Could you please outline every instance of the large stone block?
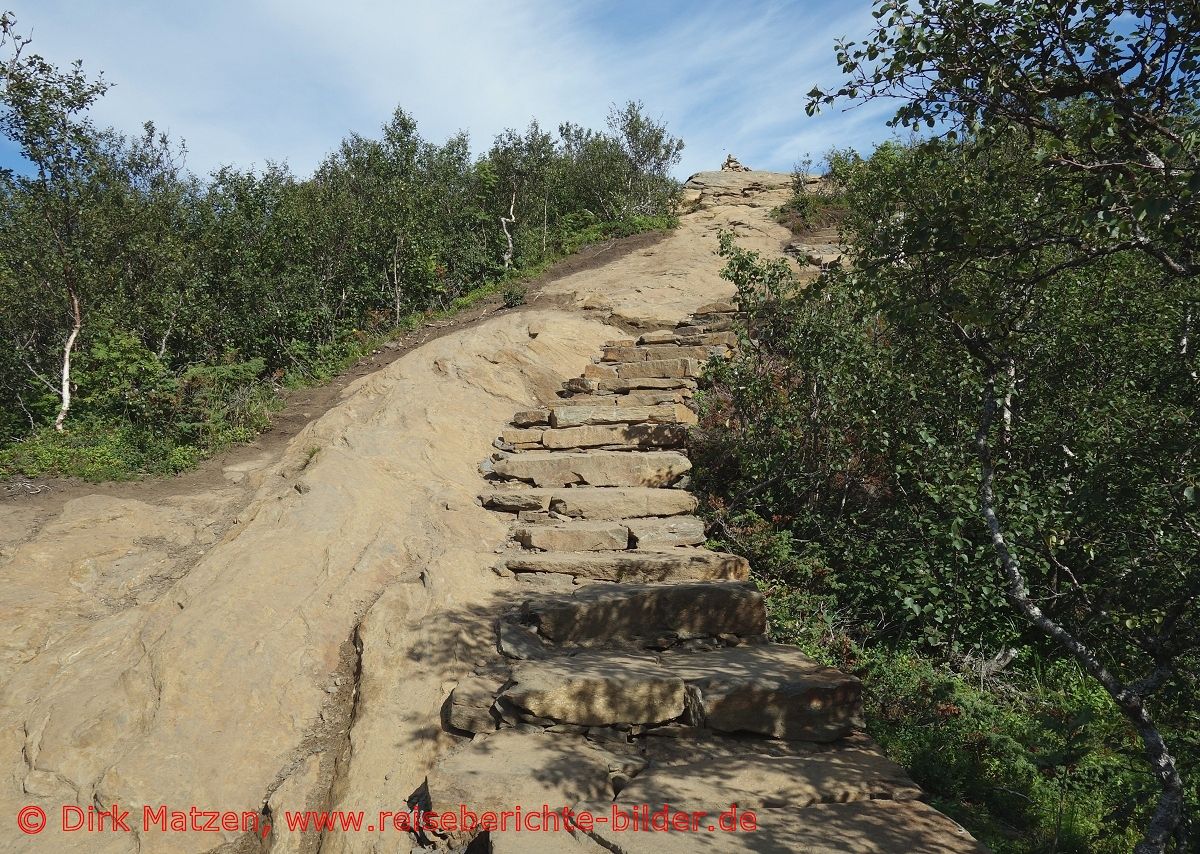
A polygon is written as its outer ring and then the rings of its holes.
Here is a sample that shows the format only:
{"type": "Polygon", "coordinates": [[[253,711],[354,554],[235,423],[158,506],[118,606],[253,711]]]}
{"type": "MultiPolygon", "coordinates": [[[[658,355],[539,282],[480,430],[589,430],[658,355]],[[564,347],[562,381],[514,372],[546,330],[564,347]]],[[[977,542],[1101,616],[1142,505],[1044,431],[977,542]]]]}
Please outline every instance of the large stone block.
{"type": "Polygon", "coordinates": [[[696,497],[684,490],[638,487],[576,487],[555,489],[501,489],[481,494],[483,505],[491,509],[510,512],[555,510],[559,514],[575,518],[598,520],[619,520],[640,517],[666,517],[694,512],[698,505],[696,497]]]}
{"type": "Polygon", "coordinates": [[[741,809],[757,811],[774,808],[799,808],[821,803],[862,801],[879,798],[906,800],[918,799],[923,792],[912,782],[905,770],[874,749],[848,748],[830,750],[806,756],[783,756],[755,755],[707,757],[688,764],[659,766],[638,776],[621,793],[617,801],[624,804],[648,804],[652,811],[668,804],[674,809],[715,813],[736,802],[741,809]]]}
{"type": "Polygon", "coordinates": [[[549,551],[588,551],[621,550],[629,548],[629,529],[624,525],[613,522],[595,521],[579,521],[565,523],[528,525],[518,528],[515,534],[517,540],[527,548],[549,551]]]}
{"type": "Polygon", "coordinates": [[[663,662],[687,682],[696,702],[693,707],[701,719],[694,723],[725,732],[749,732],[778,738],[824,742],[832,741],[864,726],[860,682],[856,677],[818,664],[792,647],[780,643],[726,648],[709,652],[663,654],[663,662]]]}
{"type": "MultiPolygon", "coordinates": [[[[550,423],[553,428],[567,428],[588,425],[606,425],[649,422],[668,424],[678,423],[679,419],[678,409],[687,407],[678,407],[671,402],[653,406],[620,405],[574,406],[552,406],[550,412],[550,423]]],[[[615,394],[612,400],[621,400],[615,394]]]]}
{"type": "Polygon", "coordinates": [[[712,353],[720,350],[703,346],[682,346],[675,344],[623,346],[605,348],[601,360],[606,363],[619,363],[687,358],[706,361],[712,353]]]}
{"type": "Polygon", "coordinates": [[[634,549],[668,549],[680,546],[697,545],[704,543],[706,539],[704,522],[696,516],[675,516],[677,517],[628,520],[628,528],[633,537],[634,549]]]}
{"type": "Polygon", "coordinates": [[[731,806],[727,803],[702,819],[696,831],[648,832],[623,829],[615,821],[596,822],[587,833],[612,854],[720,854],[912,854],[987,854],[987,849],[974,840],[961,826],[919,801],[872,800],[832,804],[818,804],[799,810],[787,808],[756,811],[753,830],[722,831],[718,822],[731,806]]]}
{"type": "Polygon", "coordinates": [[[573,594],[543,597],[527,601],[522,608],[524,620],[535,625],[543,636],[558,643],[586,644],[620,640],[654,639],[665,634],[687,636],[713,636],[724,633],[748,637],[760,636],[766,632],[766,611],[763,597],[752,584],[740,582],[706,582],[701,583],[596,585],[579,588],[573,594]]]}
{"type": "Polygon", "coordinates": [[[677,424],[614,424],[610,425],[590,425],[557,429],[552,428],[543,432],[541,439],[542,445],[549,449],[559,449],[622,446],[633,448],[675,448],[684,446],[687,438],[686,426],[677,424]]]}
{"type": "Polygon", "coordinates": [[[554,553],[538,553],[508,557],[505,563],[509,570],[515,572],[553,572],[602,580],[632,582],[718,580],[745,580],[749,573],[749,564],[739,556],[700,549],[676,549],[670,552],[652,551],[554,553]]]}
{"type": "Polygon", "coordinates": [[[461,681],[453,690],[448,701],[446,720],[452,726],[458,729],[474,733],[494,731],[498,726],[490,710],[506,679],[506,676],[469,676],[461,681]]]}
{"type": "Polygon", "coordinates": [[[635,724],[672,720],[682,715],[684,708],[684,688],[682,680],[660,666],[653,657],[605,652],[591,653],[520,664],[513,671],[514,684],[505,690],[503,698],[534,715],[562,722],[592,726],[607,726],[620,723],[635,724]]]}
{"type": "MultiPolygon", "coordinates": [[[[540,812],[546,804],[552,808],[610,797],[609,755],[592,747],[583,737],[525,733],[510,729],[504,729],[485,737],[478,737],[457,751],[441,758],[428,774],[428,789],[433,811],[458,811],[461,806],[476,813],[510,811],[519,805],[524,810],[540,812]]],[[[456,837],[464,842],[477,834],[468,833],[456,837]]]]}
{"type": "Polygon", "coordinates": [[[645,378],[695,378],[701,374],[704,362],[697,359],[682,358],[678,359],[667,359],[621,364],[616,367],[616,377],[625,380],[645,378]]]}
{"type": "Polygon", "coordinates": [[[669,377],[641,376],[635,377],[597,380],[594,387],[598,391],[619,394],[635,390],[659,390],[682,389],[694,390],[697,386],[697,380],[693,377],[669,377]]]}
{"type": "Polygon", "coordinates": [[[527,481],[537,486],[563,486],[573,484],[584,484],[594,486],[641,486],[650,487],[667,486],[673,483],[691,468],[691,464],[685,455],[671,451],[644,452],[594,451],[579,453],[533,452],[516,455],[496,461],[492,470],[500,477],[527,481]]]}

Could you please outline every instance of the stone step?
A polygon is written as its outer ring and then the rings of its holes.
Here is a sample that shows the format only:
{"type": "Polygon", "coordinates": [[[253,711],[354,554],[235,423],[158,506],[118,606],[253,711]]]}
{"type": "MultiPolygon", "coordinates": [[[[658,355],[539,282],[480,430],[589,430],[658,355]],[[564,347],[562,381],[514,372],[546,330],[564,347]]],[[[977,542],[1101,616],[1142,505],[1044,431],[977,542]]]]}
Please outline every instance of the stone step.
{"type": "Polygon", "coordinates": [[[794,647],[778,644],[741,646],[696,653],[663,653],[662,663],[689,683],[691,714],[695,725],[725,732],[749,732],[783,739],[830,742],[864,726],[860,682],[856,677],[816,663],[794,647]]]}
{"type": "Polygon", "coordinates": [[[741,756],[705,756],[704,745],[698,745],[696,761],[680,765],[655,765],[635,778],[616,799],[619,804],[648,804],[652,811],[669,804],[670,808],[692,812],[705,811],[714,815],[735,803],[743,810],[757,811],[775,808],[801,808],[820,803],[864,801],[873,799],[914,800],[923,794],[903,768],[888,759],[877,750],[858,747],[836,748],[804,756],[745,755],[741,756]]]}
{"type": "Polygon", "coordinates": [[[631,536],[631,548],[647,550],[672,549],[679,546],[701,545],[706,541],[705,527],[702,520],[694,516],[678,516],[669,518],[652,518],[627,521],[627,527],[631,536]]]}
{"type": "Polygon", "coordinates": [[[749,565],[743,557],[708,550],[679,548],[672,551],[573,552],[543,552],[510,556],[505,561],[506,568],[514,573],[533,572],[558,573],[600,580],[634,582],[731,580],[745,580],[749,573],[749,565]]]}
{"type": "Polygon", "coordinates": [[[549,421],[552,428],[566,428],[595,425],[633,424],[646,422],[666,424],[695,423],[695,414],[683,404],[670,402],[649,406],[623,405],[599,405],[593,406],[571,405],[555,405],[550,408],[549,421]]]}
{"type": "MultiPolygon", "coordinates": [[[[704,361],[691,358],[680,358],[620,363],[614,367],[616,379],[627,380],[657,378],[674,379],[699,377],[703,369],[704,361]]],[[[610,380],[602,375],[601,379],[610,380]]]]}
{"type": "Polygon", "coordinates": [[[707,315],[722,314],[737,314],[738,308],[733,303],[726,301],[717,301],[700,306],[693,314],[693,317],[702,317],[707,315]]]}
{"type": "Polygon", "coordinates": [[[621,363],[685,358],[706,361],[711,355],[725,355],[729,351],[724,347],[692,346],[684,346],[673,343],[669,344],[620,346],[603,348],[601,363],[621,363]]]}
{"type": "Polygon", "coordinates": [[[696,378],[687,377],[643,377],[623,379],[619,378],[615,379],[610,378],[598,379],[580,377],[563,382],[563,389],[569,392],[579,394],[621,394],[639,390],[695,390],[697,386],[696,378]]]}
{"type": "Polygon", "coordinates": [[[684,346],[724,346],[730,348],[737,348],[739,341],[736,332],[723,332],[703,333],[688,335],[681,335],[676,337],[677,343],[684,346]]]}
{"type": "Polygon", "coordinates": [[[755,644],[698,652],[630,653],[601,650],[520,663],[513,669],[509,686],[500,694],[500,701],[516,707],[522,715],[554,722],[587,726],[650,725],[676,721],[704,729],[800,741],[831,742],[863,727],[860,684],[857,678],[817,664],[790,645],[755,644]]]}
{"type": "Polygon", "coordinates": [[[602,394],[575,393],[568,397],[557,399],[551,407],[602,407],[610,409],[617,407],[647,407],[665,404],[675,404],[684,403],[692,397],[692,391],[688,389],[670,389],[666,390],[644,390],[627,392],[622,394],[609,393],[602,394]]]}
{"type": "Polygon", "coordinates": [[[512,684],[501,695],[502,699],[533,716],[564,723],[588,726],[602,726],[670,721],[684,715],[685,693],[684,683],[668,669],[661,666],[655,656],[604,651],[518,664],[512,671],[512,684]]]}
{"type": "MultiPolygon", "coordinates": [[[[518,806],[524,812],[541,812],[546,805],[555,810],[582,802],[605,801],[612,797],[611,769],[615,758],[580,736],[521,732],[514,729],[504,729],[489,735],[477,737],[456,751],[443,756],[429,771],[427,779],[429,810],[459,813],[460,807],[476,814],[507,811],[511,814],[518,806]]],[[[479,833],[456,830],[448,834],[450,843],[464,844],[479,833]]],[[[401,794],[400,810],[405,809],[401,794]]]]}
{"type": "Polygon", "coordinates": [[[705,541],[704,524],[699,518],[692,516],[604,521],[600,520],[561,520],[547,512],[544,517],[524,515],[518,521],[527,522],[514,529],[514,538],[527,548],[545,551],[594,551],[636,549],[649,550],[668,550],[680,546],[698,545],[705,541]]]}
{"type": "Polygon", "coordinates": [[[571,594],[530,599],[522,605],[522,621],[533,625],[543,637],[559,644],[590,644],[621,640],[626,641],[655,640],[669,634],[681,637],[709,637],[726,634],[747,638],[759,637],[766,632],[766,611],[763,597],[752,584],[740,582],[706,582],[701,583],[595,585],[579,588],[571,594]]]}
{"type": "Polygon", "coordinates": [[[626,525],[616,522],[594,521],[573,521],[562,523],[521,525],[514,532],[514,538],[526,548],[544,551],[590,551],[623,550],[630,548],[630,530],[626,525]]]}
{"type": "Polygon", "coordinates": [[[669,486],[691,469],[691,461],[681,453],[671,451],[637,452],[607,451],[592,451],[577,453],[563,453],[531,451],[495,461],[491,469],[498,477],[530,482],[536,486],[555,487],[577,484],[596,486],[635,486],[654,487],[669,486]]]}
{"type": "Polygon", "coordinates": [[[685,445],[687,438],[687,427],[681,424],[651,423],[591,425],[547,429],[541,433],[541,446],[549,449],[597,448],[617,446],[630,449],[663,448],[679,448],[685,445]]]}
{"type": "MultiPolygon", "coordinates": [[[[914,800],[865,800],[848,803],[819,804],[797,810],[787,809],[764,810],[755,814],[754,830],[738,825],[739,833],[721,829],[722,814],[728,815],[729,803],[702,818],[696,831],[666,832],[635,831],[611,819],[613,804],[603,803],[589,808],[611,817],[606,822],[595,822],[586,833],[612,854],[724,854],[944,854],[987,854],[988,849],[973,839],[961,826],[922,802],[914,800]]],[[[745,813],[739,809],[738,816],[744,819],[745,813]]]]}
{"type": "Polygon", "coordinates": [[[637,341],[638,345],[646,346],[677,345],[685,347],[725,347],[732,348],[737,346],[739,342],[736,333],[730,332],[719,332],[707,333],[699,332],[681,335],[677,329],[668,331],[658,331],[644,334],[637,341]]]}
{"type": "Polygon", "coordinates": [[[697,499],[685,490],[641,487],[577,487],[555,489],[518,489],[496,490],[482,494],[480,498],[484,506],[490,509],[509,512],[535,511],[551,511],[567,517],[595,520],[619,520],[643,517],[658,518],[693,513],[698,505],[697,499]]]}

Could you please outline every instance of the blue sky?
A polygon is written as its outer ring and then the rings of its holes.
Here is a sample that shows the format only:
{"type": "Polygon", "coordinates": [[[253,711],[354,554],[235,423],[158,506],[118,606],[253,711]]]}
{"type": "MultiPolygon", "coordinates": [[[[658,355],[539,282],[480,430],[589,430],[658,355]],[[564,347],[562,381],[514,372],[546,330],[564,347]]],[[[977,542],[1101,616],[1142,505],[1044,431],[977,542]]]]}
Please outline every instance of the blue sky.
{"type": "MultiPolygon", "coordinates": [[[[30,49],[61,65],[80,58],[91,73],[102,71],[113,87],[92,112],[96,122],[134,133],[146,119],[187,142],[189,167],[202,174],[228,162],[243,167],[286,160],[298,174],[308,174],[349,130],[372,135],[398,105],[414,115],[425,138],[441,140],[460,129],[469,131],[477,151],[507,126],[524,127],[534,116],[548,128],[565,119],[599,128],[610,104],[637,97],[687,143],[679,176],[717,167],[728,152],[752,167],[787,171],[807,153],[818,156],[834,145],[865,149],[890,136],[887,105],[830,112],[811,120],[804,115],[805,93],[815,84],[838,80],[832,49],[835,38],[865,36],[871,22],[869,0],[734,3],[674,0],[571,2],[563,0],[410,3],[358,0],[334,4],[305,0],[211,0],[189,4],[141,0],[4,0],[34,42],[30,49]]],[[[18,153],[0,141],[0,165],[15,165],[18,153]]]]}

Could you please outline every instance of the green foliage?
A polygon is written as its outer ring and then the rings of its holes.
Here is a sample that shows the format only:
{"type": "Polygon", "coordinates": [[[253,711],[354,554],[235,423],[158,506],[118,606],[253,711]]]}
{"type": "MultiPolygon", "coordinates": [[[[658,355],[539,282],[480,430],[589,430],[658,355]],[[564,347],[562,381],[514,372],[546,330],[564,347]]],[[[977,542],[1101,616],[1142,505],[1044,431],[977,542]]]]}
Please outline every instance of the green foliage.
{"type": "Polygon", "coordinates": [[[527,294],[526,288],[523,285],[513,282],[506,285],[502,293],[502,299],[505,306],[511,308],[522,305],[526,302],[527,294]]]}
{"type": "MultiPolygon", "coordinates": [[[[961,765],[918,770],[935,792],[961,804],[956,814],[997,844],[1010,823],[1027,842],[1008,850],[1099,850],[1144,826],[1157,795],[1133,731],[1102,690],[1072,674],[1077,666],[1009,606],[988,533],[979,515],[979,465],[975,452],[985,377],[998,365],[1011,367],[1002,391],[1010,417],[990,433],[998,454],[999,514],[1036,602],[1098,654],[1120,679],[1136,683],[1170,658],[1164,687],[1147,700],[1187,781],[1200,761],[1196,713],[1200,649],[1195,602],[1200,559],[1195,442],[1200,405],[1195,353],[1179,344],[1195,282],[1169,274],[1140,251],[1092,253],[1054,241],[1012,240],[1040,234],[1082,202],[1078,184],[1042,181],[1041,165],[1018,140],[1000,146],[994,136],[984,144],[939,141],[883,146],[867,161],[845,160],[833,174],[847,205],[842,228],[855,267],[828,272],[809,287],[798,285],[785,264],[738,249],[726,235],[720,248],[748,319],[739,356],[714,363],[693,448],[697,479],[725,545],[749,556],[774,599],[800,602],[798,619],[775,618],[783,637],[802,642],[816,631],[827,653],[852,646],[868,659],[889,649],[946,666],[989,659],[1005,648],[1021,649],[1009,687],[1020,697],[1008,721],[1009,688],[984,686],[975,728],[1000,727],[1022,745],[1037,744],[1041,696],[1079,683],[1089,702],[1062,696],[1050,705],[1060,724],[1087,707],[1104,725],[1088,725],[1088,740],[1060,749],[1083,751],[1068,790],[1037,784],[1038,759],[1019,764],[990,742],[961,741],[961,765]],[[1007,803],[1000,789],[1020,791],[1031,802],[1007,803]],[[1036,687],[1039,666],[1050,682],[1036,687]]],[[[922,769],[922,752],[940,745],[897,717],[897,754],[922,769]]],[[[913,684],[895,686],[910,700],[913,684]]]]}
{"type": "Polygon", "coordinates": [[[814,659],[852,672],[863,679],[867,729],[891,758],[905,767],[937,807],[965,825],[997,854],[1036,854],[1040,852],[1125,853],[1136,838],[1127,807],[1141,797],[1142,776],[1131,769],[1125,750],[1125,726],[1103,692],[1070,664],[1050,664],[1001,675],[982,675],[983,659],[959,659],[955,669],[913,651],[880,644],[861,645],[846,633],[854,621],[838,611],[835,600],[813,596],[791,586],[767,583],[766,588],[774,641],[796,644],[814,659]]]}
{"type": "Polygon", "coordinates": [[[864,41],[839,41],[835,53],[846,79],[836,89],[810,91],[809,114],[842,99],[864,102],[882,97],[900,102],[891,124],[919,130],[934,129],[949,138],[1020,135],[1046,169],[1040,177],[1047,189],[1064,176],[1076,184],[1082,203],[1063,210],[1057,235],[1140,250],[1178,276],[1198,273],[1195,234],[1200,221],[1200,116],[1195,95],[1200,87],[1200,10],[1192,0],[1091,0],[1065,3],[1054,0],[1014,0],[1004,3],[971,3],[958,0],[875,0],[875,25],[864,41]]]}
{"type": "Polygon", "coordinates": [[[163,469],[155,454],[190,460],[263,427],[278,389],[322,381],[393,334],[429,316],[459,310],[504,289],[503,300],[515,301],[520,279],[587,243],[670,223],[679,187],[669,173],[683,146],[635,102],[613,110],[607,133],[564,124],[556,138],[532,125],[524,135],[508,130],[479,158],[461,133],[438,145],[422,138],[412,117],[398,109],[375,138],[352,134],[305,180],[277,163],[255,172],[225,166],[202,181],[182,168],[184,151],[149,124],[133,139],[93,126],[86,112],[107,86],[86,76],[78,63],[65,73],[33,54],[7,14],[0,30],[0,129],[35,167],[29,175],[0,172],[0,395],[0,451],[7,471],[77,473],[91,478],[163,469]],[[45,437],[43,431],[65,405],[60,383],[67,343],[73,357],[66,429],[96,436],[45,437]],[[509,261],[501,217],[508,218],[515,251],[509,261]],[[124,449],[130,451],[125,469],[106,460],[124,449]]]}
{"type": "Polygon", "coordinates": [[[845,213],[845,201],[831,177],[843,161],[849,162],[856,156],[853,152],[834,150],[826,155],[827,171],[821,176],[813,174],[814,164],[810,158],[798,163],[792,174],[792,195],[786,202],[772,212],[776,221],[787,227],[795,234],[839,225],[845,213]]]}

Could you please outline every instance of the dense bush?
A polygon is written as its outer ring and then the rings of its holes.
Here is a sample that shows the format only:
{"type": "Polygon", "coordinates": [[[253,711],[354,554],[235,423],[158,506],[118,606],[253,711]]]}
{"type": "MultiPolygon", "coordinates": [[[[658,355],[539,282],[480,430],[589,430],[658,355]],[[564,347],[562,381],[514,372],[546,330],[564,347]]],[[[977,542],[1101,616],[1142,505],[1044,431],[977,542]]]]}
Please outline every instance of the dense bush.
{"type": "MultiPolygon", "coordinates": [[[[1052,699],[1050,715],[1071,736],[1054,749],[1080,769],[1082,813],[1047,830],[1043,796],[959,755],[960,739],[932,743],[878,706],[874,727],[920,749],[905,755],[920,770],[922,750],[947,749],[946,775],[927,775],[934,792],[983,805],[972,823],[1005,850],[1123,850],[1134,839],[1137,854],[1192,850],[1197,783],[1200,652],[1200,462],[1195,453],[1200,404],[1200,366],[1196,354],[1200,140],[1200,16],[1194,3],[1181,0],[975,3],[958,0],[877,0],[867,38],[837,43],[842,84],[810,92],[809,113],[831,103],[895,99],[893,125],[931,136],[881,147],[868,159],[835,157],[831,179],[843,202],[847,264],[801,290],[784,267],[722,244],[748,317],[742,356],[715,368],[700,443],[700,472],[721,537],[758,558],[774,598],[822,620],[835,647],[920,655],[941,671],[1007,675],[985,698],[994,712],[1052,699]],[[990,833],[1014,813],[995,796],[1012,791],[1028,803],[1008,838],[990,833]],[[1063,697],[1064,687],[1079,679],[1091,701],[1063,697]],[[987,786],[962,787],[960,771],[987,786]]],[[[818,199],[800,195],[782,213],[804,222],[818,199]]],[[[1003,744],[979,742],[989,760],[1019,769],[1003,744]]],[[[896,683],[905,703],[917,686],[896,683]]]]}
{"type": "Polygon", "coordinates": [[[352,134],[306,179],[275,163],[258,172],[226,167],[202,179],[183,168],[184,151],[149,124],[134,139],[93,126],[86,111],[107,87],[76,65],[64,71],[31,54],[6,14],[0,35],[0,130],[28,159],[29,170],[0,174],[0,474],[59,472],[101,477],[176,470],[224,442],[244,437],[264,424],[275,387],[321,379],[421,313],[451,311],[482,291],[492,291],[591,240],[671,224],[679,189],[669,173],[683,146],[635,102],[613,109],[606,132],[565,124],[553,135],[532,124],[524,134],[508,130],[479,158],[461,133],[441,145],[422,139],[412,118],[399,109],[375,139],[352,134]],[[51,435],[55,422],[72,436],[51,435]],[[69,356],[69,380],[61,380],[69,356]]]}
{"type": "MultiPolygon", "coordinates": [[[[990,366],[970,352],[974,339],[1002,349],[1009,384],[999,391],[1007,416],[987,432],[996,449],[998,511],[1037,605],[1098,654],[1117,677],[1131,684],[1159,672],[1145,699],[1187,778],[1200,758],[1196,736],[1198,651],[1194,592],[1200,556],[1195,446],[1200,408],[1194,353],[1180,350],[1179,335],[1195,283],[1167,273],[1140,251],[1110,252],[1075,266],[1059,247],[999,255],[989,246],[996,236],[1030,228],[1079,202],[1069,181],[1048,197],[1036,171],[1042,168],[1020,144],[979,150],[970,143],[929,141],[906,146],[885,144],[868,160],[839,156],[829,177],[845,201],[844,235],[852,265],[829,271],[811,286],[800,286],[783,261],[768,261],[723,239],[721,248],[747,318],[740,355],[714,363],[696,443],[697,479],[723,542],[750,556],[775,600],[803,613],[800,625],[827,626],[829,643],[863,649],[868,658],[896,648],[954,669],[1007,660],[1014,649],[1013,685],[1029,687],[1035,669],[1052,668],[1055,694],[1077,666],[1011,607],[979,504],[981,399],[990,366]]],[[[1104,760],[1089,780],[1110,788],[1079,793],[1072,833],[1091,833],[1076,850],[1100,849],[1118,821],[1145,821],[1155,794],[1131,727],[1094,687],[1079,707],[1035,693],[1014,704],[1024,728],[1034,711],[1069,720],[1086,706],[1105,738],[1087,753],[1104,760]]],[[[988,775],[963,788],[968,771],[925,780],[942,797],[979,799],[979,790],[1002,783],[988,775]]],[[[1024,815],[1017,851],[1046,850],[1045,804],[1024,815]]],[[[994,799],[985,798],[983,827],[1004,820],[994,799]]],[[[877,716],[901,742],[916,735],[877,716]]]]}

